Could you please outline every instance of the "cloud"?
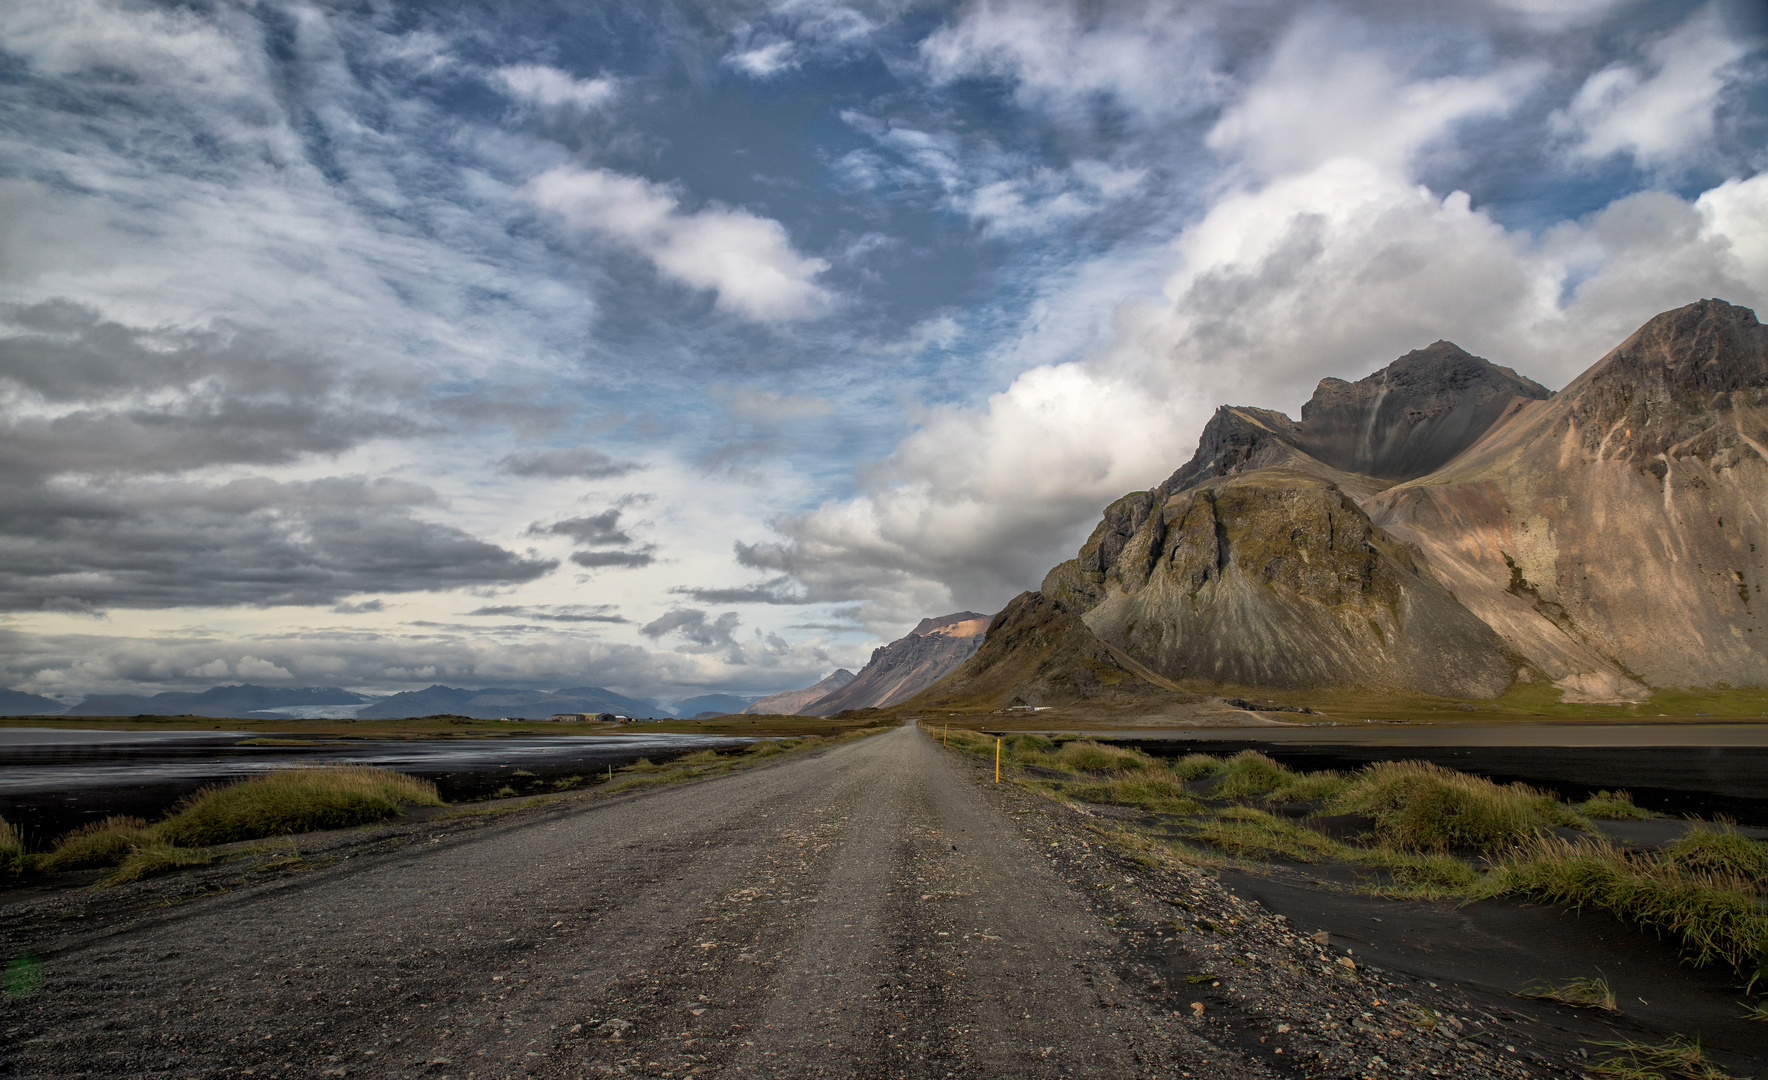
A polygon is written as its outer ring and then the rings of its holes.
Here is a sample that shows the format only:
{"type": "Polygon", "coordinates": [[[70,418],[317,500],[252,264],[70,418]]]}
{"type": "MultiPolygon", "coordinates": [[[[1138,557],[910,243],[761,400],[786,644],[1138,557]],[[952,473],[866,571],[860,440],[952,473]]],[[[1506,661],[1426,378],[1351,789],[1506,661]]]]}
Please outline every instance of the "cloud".
{"type": "Polygon", "coordinates": [[[366,614],[377,613],[387,610],[384,602],[378,598],[354,603],[347,602],[334,605],[331,609],[334,613],[343,614],[366,614]]]}
{"type": "Polygon", "coordinates": [[[1134,195],[1149,176],[1146,168],[1119,167],[1098,159],[1080,158],[1059,169],[1039,163],[1030,155],[1005,151],[988,142],[973,145],[956,132],[932,132],[903,124],[884,122],[853,109],[841,114],[848,125],[873,139],[873,148],[849,152],[836,163],[836,173],[854,188],[877,190],[929,188],[940,192],[939,204],[967,217],[993,239],[1020,239],[1045,234],[1099,213],[1112,201],[1134,195]]]}
{"type": "Polygon", "coordinates": [[[556,568],[556,561],[520,555],[477,539],[458,528],[421,519],[414,511],[438,503],[433,490],[401,481],[336,477],[287,483],[257,477],[218,484],[140,480],[124,488],[101,482],[10,487],[4,495],[10,512],[0,519],[0,610],[40,610],[45,603],[75,602],[109,608],[214,607],[283,604],[332,605],[347,596],[367,592],[407,592],[530,582],[556,568]]]}
{"type": "Polygon", "coordinates": [[[571,107],[582,110],[596,109],[610,102],[618,91],[618,81],[612,78],[579,79],[564,71],[546,65],[524,64],[502,67],[493,72],[493,79],[518,99],[543,108],[571,107]]]}
{"type": "Polygon", "coordinates": [[[551,478],[604,479],[628,474],[644,467],[637,463],[617,460],[594,448],[583,446],[507,456],[499,462],[504,471],[516,476],[551,478]]]}
{"type": "Polygon", "coordinates": [[[274,663],[249,655],[242,656],[234,665],[235,674],[242,679],[275,681],[290,680],[292,676],[290,672],[274,663]]]}
{"type": "Polygon", "coordinates": [[[681,648],[710,650],[730,648],[737,645],[732,634],[739,623],[737,612],[726,612],[711,620],[705,611],[697,609],[682,609],[666,613],[640,629],[640,633],[656,641],[674,632],[691,644],[681,648]]]}
{"type": "Polygon", "coordinates": [[[800,65],[791,41],[777,40],[753,46],[727,56],[725,62],[755,78],[765,79],[784,71],[795,69],[800,65]]]}
{"type": "Polygon", "coordinates": [[[1645,46],[1642,62],[1617,61],[1590,75],[1569,105],[1552,116],[1555,129],[1573,139],[1573,152],[1581,157],[1597,159],[1626,153],[1646,167],[1667,167],[1687,162],[1679,160],[1706,148],[1715,133],[1715,113],[1727,88],[1744,73],[1736,63],[1751,52],[1751,42],[1725,26],[1719,4],[1711,3],[1692,14],[1684,23],[1645,46]]]}
{"type": "Polygon", "coordinates": [[[826,310],[833,298],[813,280],[830,266],[825,260],[796,253],[781,223],[740,210],[715,207],[684,213],[673,189],[642,179],[605,170],[566,165],[542,172],[525,189],[535,206],[559,216],[571,230],[614,240],[644,255],[662,275],[692,288],[715,291],[717,308],[763,322],[784,322],[811,317],[826,310]]]}
{"type": "Polygon", "coordinates": [[[1219,98],[1225,79],[1216,71],[1216,51],[1205,35],[1208,19],[1197,6],[1171,3],[1089,4],[1042,0],[983,0],[966,5],[957,19],[923,39],[918,51],[929,75],[936,83],[979,77],[1009,81],[1022,104],[1063,114],[1079,113],[1106,99],[1143,118],[1183,114],[1207,107],[1219,98]]]}
{"type": "Polygon", "coordinates": [[[782,575],[760,584],[739,587],[711,588],[680,586],[670,587],[668,593],[688,596],[697,601],[713,604],[732,604],[755,603],[773,605],[801,605],[815,602],[800,592],[790,589],[791,581],[790,576],[782,575]]]}
{"type": "Polygon", "coordinates": [[[1225,109],[1205,140],[1209,147],[1268,176],[1305,171],[1337,157],[1351,157],[1389,168],[1403,168],[1426,146],[1449,135],[1456,124],[1470,118],[1501,114],[1513,108],[1545,72],[1544,64],[1515,60],[1484,76],[1415,77],[1408,72],[1408,59],[1366,46],[1363,26],[1330,16],[1304,15],[1289,28],[1265,62],[1266,72],[1225,109]]]}
{"type": "Polygon", "coordinates": [[[626,545],[632,543],[632,538],[617,526],[622,512],[618,509],[610,509],[599,514],[556,522],[543,526],[539,523],[530,524],[527,535],[559,535],[568,536],[578,543],[595,546],[600,545],[626,545]]]}
{"type": "Polygon", "coordinates": [[[651,544],[640,550],[624,552],[616,551],[603,551],[599,552],[583,551],[574,552],[568,557],[571,563],[587,569],[618,567],[632,569],[650,565],[656,561],[653,553],[656,549],[651,544]]]}
{"type": "Polygon", "coordinates": [[[468,616],[498,616],[515,617],[552,622],[626,624],[629,620],[618,614],[616,605],[510,605],[484,606],[468,612],[468,616]]]}

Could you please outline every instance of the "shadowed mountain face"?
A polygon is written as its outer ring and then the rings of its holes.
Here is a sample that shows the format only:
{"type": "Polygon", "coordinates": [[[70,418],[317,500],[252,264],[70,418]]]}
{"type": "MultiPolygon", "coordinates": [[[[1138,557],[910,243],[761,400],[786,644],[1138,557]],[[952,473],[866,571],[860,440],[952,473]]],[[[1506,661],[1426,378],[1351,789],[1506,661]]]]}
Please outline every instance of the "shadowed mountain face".
{"type": "Polygon", "coordinates": [[[767,715],[799,715],[805,707],[843,687],[855,677],[854,673],[843,668],[836,671],[813,686],[803,689],[783,692],[760,699],[743,710],[744,714],[767,715]]]}
{"type": "Polygon", "coordinates": [[[1095,636],[1079,617],[1038,592],[1026,592],[1015,598],[992,620],[981,648],[948,676],[908,701],[911,706],[983,707],[997,709],[1019,706],[1056,706],[1081,701],[1157,700],[1192,701],[1197,699],[1095,636]]]}
{"type": "Polygon", "coordinates": [[[852,709],[883,707],[900,703],[939,680],[969,658],[981,644],[991,617],[967,611],[924,620],[908,635],[874,651],[869,663],[850,681],[832,693],[801,709],[803,714],[825,716],[852,709]]]}
{"type": "Polygon", "coordinates": [[[1332,378],[1321,380],[1311,400],[1302,406],[1300,423],[1277,411],[1223,405],[1205,428],[1196,455],[1155,491],[1169,496],[1215,477],[1278,464],[1295,465],[1296,451],[1317,463],[1334,481],[1352,477],[1354,486],[1376,487],[1356,478],[1390,482],[1419,477],[1440,467],[1468,448],[1521,403],[1548,398],[1550,391],[1511,370],[1471,355],[1450,342],[1442,341],[1412,352],[1355,384],[1332,378]]]}
{"type": "Polygon", "coordinates": [[[1768,631],[1759,592],[1768,545],[1768,335],[1748,310],[1711,299],[1659,315],[1559,394],[1441,341],[1355,384],[1324,379],[1298,421],[1269,410],[1223,407],[1207,425],[1194,459],[1158,488],[1113,502],[1076,558],[1051,570],[1041,591],[1082,618],[1092,632],[1165,678],[1300,688],[1356,684],[1477,698],[1501,694],[1514,678],[1548,678],[1572,701],[1640,697],[1652,686],[1768,684],[1768,631]]]}

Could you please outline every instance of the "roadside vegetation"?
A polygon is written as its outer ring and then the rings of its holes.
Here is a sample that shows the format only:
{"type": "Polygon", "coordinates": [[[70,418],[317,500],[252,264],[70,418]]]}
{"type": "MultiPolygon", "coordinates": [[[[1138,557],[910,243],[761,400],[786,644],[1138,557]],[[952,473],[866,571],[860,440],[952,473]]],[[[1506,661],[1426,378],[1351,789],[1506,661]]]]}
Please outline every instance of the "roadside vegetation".
{"type": "Polygon", "coordinates": [[[742,768],[779,755],[820,748],[885,730],[871,725],[837,734],[766,740],[724,750],[706,749],[657,764],[645,759],[598,774],[545,778],[517,769],[510,778],[528,791],[506,784],[487,801],[446,807],[432,782],[386,769],[358,766],[282,770],[228,784],[205,788],[177,803],[158,823],[132,816],[114,816],[76,828],[58,838],[48,851],[30,852],[18,830],[0,818],[0,879],[33,874],[111,868],[98,884],[113,886],[166,870],[210,864],[220,859],[263,853],[264,845],[240,847],[241,843],[372,824],[400,816],[414,807],[437,807],[442,818],[510,812],[553,801],[562,793],[582,786],[598,796],[703,778],[742,768]]]}
{"type": "MultiPolygon", "coordinates": [[[[1504,897],[1607,912],[1680,943],[1686,960],[1697,966],[1720,963],[1736,971],[1748,989],[1768,989],[1768,844],[1744,836],[1727,823],[1693,822],[1677,840],[1656,849],[1625,848],[1604,836],[1596,822],[1650,817],[1626,792],[1603,791],[1575,805],[1524,785],[1503,785],[1424,762],[1379,762],[1352,773],[1294,771],[1252,750],[1225,758],[1196,754],[1170,761],[1077,737],[1018,734],[998,740],[999,755],[1014,782],[1058,800],[1128,808],[1145,815],[1142,828],[1183,858],[1199,863],[1339,864],[1358,868],[1363,890],[1393,898],[1471,901],[1504,897]]],[[[1601,980],[1575,980],[1538,995],[1603,1009],[1611,998],[1601,980]]],[[[928,724],[929,733],[954,748],[994,759],[997,738],[928,724]]]]}

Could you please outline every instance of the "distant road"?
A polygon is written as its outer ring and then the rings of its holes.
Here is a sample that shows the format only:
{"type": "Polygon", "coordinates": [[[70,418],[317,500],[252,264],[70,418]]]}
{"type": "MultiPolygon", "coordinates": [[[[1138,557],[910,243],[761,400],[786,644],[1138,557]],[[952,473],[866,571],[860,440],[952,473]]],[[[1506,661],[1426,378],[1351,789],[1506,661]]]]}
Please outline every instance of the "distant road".
{"type": "Polygon", "coordinates": [[[987,804],[969,769],[911,727],[698,784],[452,835],[417,835],[409,846],[87,931],[72,925],[31,946],[46,957],[46,982],[36,996],[2,1003],[7,1076],[446,1076],[1117,1077],[1246,1076],[1120,984],[1109,953],[1111,933],[1004,812],[987,804]]]}

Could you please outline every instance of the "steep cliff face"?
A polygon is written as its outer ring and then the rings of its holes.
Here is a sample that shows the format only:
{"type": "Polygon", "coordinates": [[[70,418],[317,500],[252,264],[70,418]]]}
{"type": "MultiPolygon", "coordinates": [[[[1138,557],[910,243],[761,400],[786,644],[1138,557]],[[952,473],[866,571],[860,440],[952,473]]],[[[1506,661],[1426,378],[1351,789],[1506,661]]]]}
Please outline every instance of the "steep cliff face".
{"type": "Polygon", "coordinates": [[[1195,456],[1155,491],[1169,496],[1212,478],[1281,465],[1326,475],[1343,488],[1369,491],[1434,471],[1470,447],[1497,423],[1526,402],[1548,398],[1549,390],[1511,370],[1474,356],[1442,340],[1412,352],[1355,384],[1332,378],[1321,380],[1297,423],[1279,411],[1223,405],[1203,431],[1195,456]]]}
{"type": "Polygon", "coordinates": [[[980,707],[999,709],[1020,706],[1055,706],[1078,702],[1159,701],[1190,702],[1198,699],[1095,636],[1079,617],[1038,592],[1026,592],[1015,598],[992,620],[979,651],[944,678],[907,701],[910,707],[980,707]]]}
{"type": "Polygon", "coordinates": [[[811,687],[778,693],[758,700],[743,710],[743,714],[766,715],[799,715],[804,708],[843,687],[855,677],[854,673],[843,668],[838,670],[811,687]]]}
{"type": "Polygon", "coordinates": [[[1761,589],[1768,569],[1768,332],[1749,310],[1709,299],[1656,317],[1552,399],[1519,412],[1444,469],[1373,497],[1365,507],[1382,528],[1422,549],[1429,564],[1459,599],[1576,699],[1643,695],[1646,686],[1768,685],[1768,632],[1761,589]]]}
{"type": "Polygon", "coordinates": [[[852,680],[834,692],[802,708],[803,714],[825,716],[851,709],[886,707],[906,700],[952,671],[977,651],[989,626],[990,617],[967,611],[924,620],[906,636],[876,650],[867,665],[852,680]]]}
{"type": "Polygon", "coordinates": [[[1073,587],[1074,573],[1059,567],[1045,580],[1044,593],[1070,605],[1077,593],[1089,599],[1083,619],[1094,633],[1166,678],[1294,688],[1350,684],[1394,687],[1454,696],[1493,696],[1508,687],[1513,671],[1499,638],[1418,567],[1410,551],[1381,532],[1343,490],[1312,475],[1283,469],[1265,469],[1210,481],[1164,500],[1159,512],[1147,512],[1107,569],[1073,587]]]}

